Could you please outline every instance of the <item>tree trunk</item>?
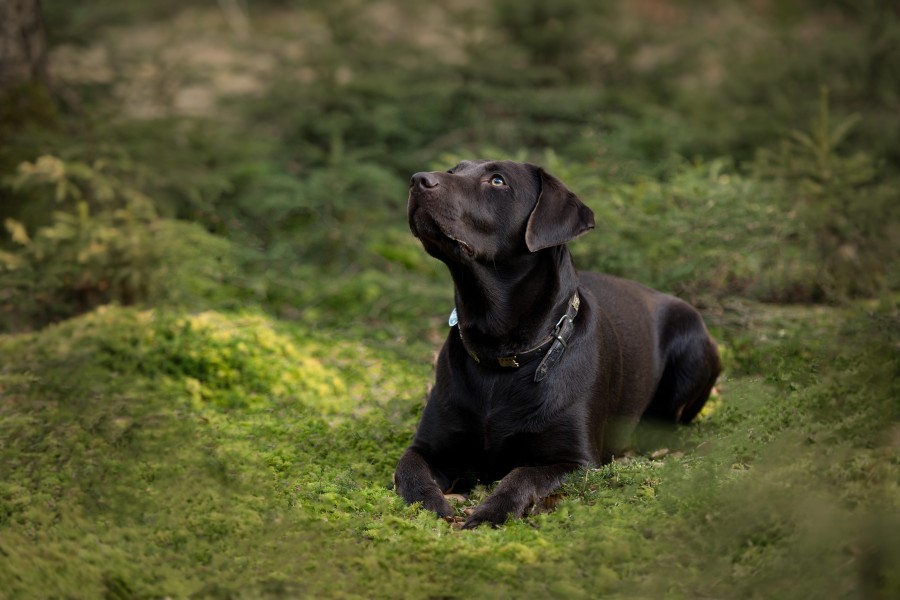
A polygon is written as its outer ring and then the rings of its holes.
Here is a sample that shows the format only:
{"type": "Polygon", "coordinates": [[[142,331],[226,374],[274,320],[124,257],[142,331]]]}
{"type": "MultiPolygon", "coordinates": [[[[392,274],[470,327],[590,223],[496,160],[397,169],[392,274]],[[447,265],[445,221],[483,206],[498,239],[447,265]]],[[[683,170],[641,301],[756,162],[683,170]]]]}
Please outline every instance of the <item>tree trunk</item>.
{"type": "Polygon", "coordinates": [[[0,91],[40,78],[44,77],[47,45],[41,12],[40,0],[0,0],[0,91]]]}

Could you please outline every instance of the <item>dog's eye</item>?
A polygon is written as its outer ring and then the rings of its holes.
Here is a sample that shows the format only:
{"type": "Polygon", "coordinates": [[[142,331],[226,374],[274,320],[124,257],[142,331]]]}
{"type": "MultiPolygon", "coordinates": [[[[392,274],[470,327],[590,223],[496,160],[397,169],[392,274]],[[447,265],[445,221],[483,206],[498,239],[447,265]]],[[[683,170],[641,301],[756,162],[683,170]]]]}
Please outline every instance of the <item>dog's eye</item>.
{"type": "Polygon", "coordinates": [[[506,182],[502,176],[498,175],[493,175],[490,180],[490,184],[495,187],[501,187],[506,185],[506,182]]]}

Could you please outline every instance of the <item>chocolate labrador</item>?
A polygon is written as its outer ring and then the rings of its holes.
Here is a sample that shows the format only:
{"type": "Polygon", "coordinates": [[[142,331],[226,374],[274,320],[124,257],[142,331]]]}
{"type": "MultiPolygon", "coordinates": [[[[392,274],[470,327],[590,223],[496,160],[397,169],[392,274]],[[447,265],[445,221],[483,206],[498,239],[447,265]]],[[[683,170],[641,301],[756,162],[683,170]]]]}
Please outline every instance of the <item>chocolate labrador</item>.
{"type": "Polygon", "coordinates": [[[629,280],[575,270],[566,243],[594,228],[593,212],[560,181],[538,166],[508,161],[463,161],[447,172],[422,172],[412,176],[407,210],[410,228],[429,254],[447,264],[455,285],[455,309],[450,318],[451,329],[437,359],[436,377],[414,439],[400,460],[394,476],[395,488],[407,503],[417,503],[445,518],[453,514],[444,492],[467,493],[476,482],[500,481],[491,495],[468,516],[464,529],[484,523],[501,524],[510,516],[520,516],[559,486],[565,475],[583,466],[607,462],[627,444],[633,428],[641,418],[687,424],[703,408],[721,368],[718,353],[699,313],[686,302],[629,280]]]}

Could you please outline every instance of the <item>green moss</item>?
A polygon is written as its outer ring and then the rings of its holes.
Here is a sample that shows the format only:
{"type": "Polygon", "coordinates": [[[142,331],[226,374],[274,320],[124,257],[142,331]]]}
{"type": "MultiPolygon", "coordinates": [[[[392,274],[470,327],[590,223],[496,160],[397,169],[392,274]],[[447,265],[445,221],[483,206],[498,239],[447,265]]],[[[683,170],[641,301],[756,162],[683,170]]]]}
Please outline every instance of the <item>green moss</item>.
{"type": "MultiPolygon", "coordinates": [[[[881,532],[897,516],[899,464],[881,438],[889,391],[853,383],[888,377],[888,364],[870,359],[890,347],[872,343],[872,319],[855,317],[839,330],[845,345],[866,339],[870,348],[855,356],[822,337],[785,345],[782,337],[769,338],[778,373],[799,370],[810,361],[843,360],[851,380],[827,374],[794,390],[790,378],[724,377],[716,405],[656,459],[640,455],[570,476],[555,510],[492,529],[460,532],[418,508],[405,506],[388,485],[395,462],[410,437],[429,372],[358,343],[328,338],[254,314],[204,313],[180,316],[109,307],[32,334],[0,337],[3,356],[0,467],[0,585],[18,598],[82,591],[86,595],[305,595],[384,597],[442,595],[594,597],[598,593],[672,596],[785,594],[801,598],[837,590],[842,597],[868,586],[885,595],[898,584],[884,567],[898,550],[881,532]]],[[[757,308],[774,331],[803,332],[818,314],[757,308]]]]}

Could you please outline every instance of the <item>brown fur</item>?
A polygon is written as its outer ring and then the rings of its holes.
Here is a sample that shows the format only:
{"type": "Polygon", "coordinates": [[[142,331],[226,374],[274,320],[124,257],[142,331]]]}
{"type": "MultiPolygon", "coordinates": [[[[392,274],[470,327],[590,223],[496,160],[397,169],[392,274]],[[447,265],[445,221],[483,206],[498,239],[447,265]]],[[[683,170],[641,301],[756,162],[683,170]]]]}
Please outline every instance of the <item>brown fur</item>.
{"type": "Polygon", "coordinates": [[[466,492],[474,483],[501,480],[495,491],[466,519],[466,529],[487,521],[495,525],[524,512],[555,489],[566,474],[584,465],[604,463],[626,443],[641,417],[687,424],[704,405],[721,368],[717,351],[698,311],[683,301],[628,280],[600,274],[575,271],[566,243],[595,227],[593,213],[564,184],[535,165],[505,161],[464,161],[448,172],[417,173],[411,180],[408,211],[410,226],[428,253],[447,264],[454,282],[459,325],[451,329],[438,358],[435,381],[414,440],[400,460],[394,477],[397,490],[408,503],[419,502],[444,518],[453,514],[443,491],[466,492]],[[577,289],[580,304],[571,336],[560,359],[541,382],[535,382],[536,361],[513,368],[497,367],[493,358],[513,356],[535,347],[552,332],[577,289]]]}

